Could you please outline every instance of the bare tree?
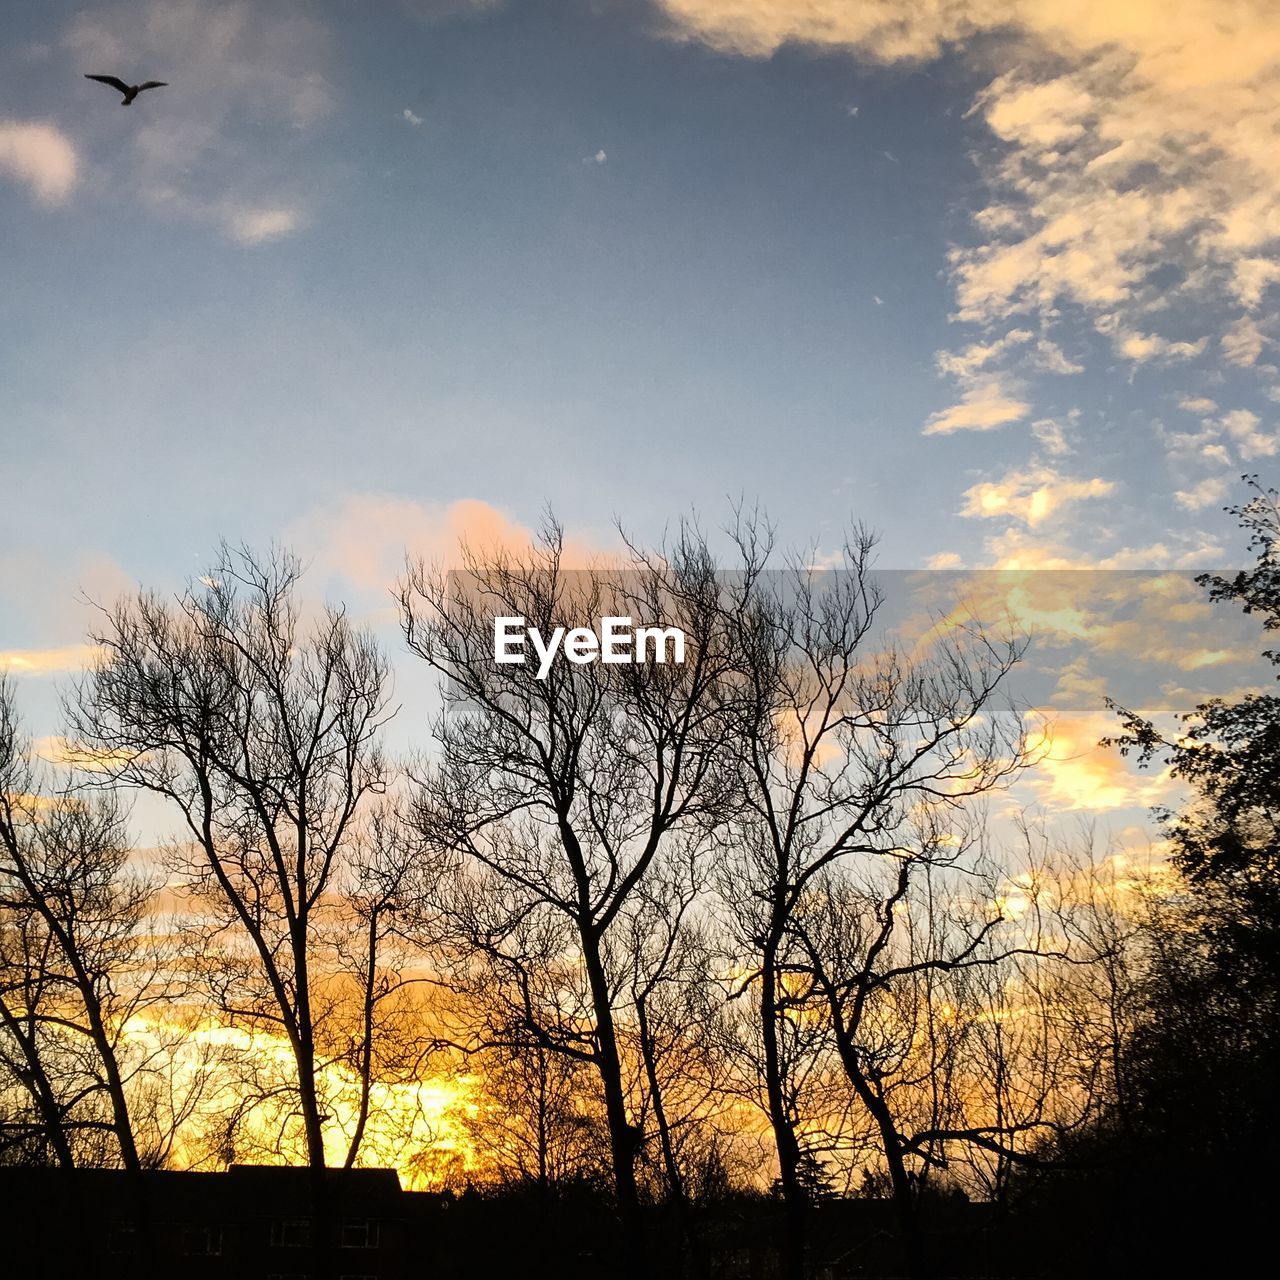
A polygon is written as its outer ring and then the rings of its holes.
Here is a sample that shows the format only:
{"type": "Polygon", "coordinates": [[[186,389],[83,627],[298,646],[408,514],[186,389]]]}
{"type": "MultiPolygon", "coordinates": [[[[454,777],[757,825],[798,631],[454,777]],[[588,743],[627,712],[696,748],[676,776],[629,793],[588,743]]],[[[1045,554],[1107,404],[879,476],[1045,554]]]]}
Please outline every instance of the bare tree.
{"type": "Polygon", "coordinates": [[[720,957],[709,893],[709,866],[721,851],[718,842],[695,837],[674,842],[668,858],[637,892],[616,952],[619,968],[628,974],[624,990],[624,1057],[630,1068],[639,1126],[644,1130],[643,1175],[653,1198],[667,1204],[674,1250],[667,1265],[704,1274],[708,1266],[701,1211],[709,1199],[726,1194],[741,1115],[735,1090],[738,1080],[728,1054],[732,1019],[717,972],[720,957]]]}
{"type": "Polygon", "coordinates": [[[475,1075],[474,1109],[464,1118],[466,1137],[478,1167],[478,1176],[510,1189],[533,1189],[546,1196],[573,1186],[606,1186],[608,1182],[607,1129],[599,1100],[599,1091],[590,1064],[535,1043],[492,1044],[467,1058],[467,1071],[475,1075]]]}
{"type": "Polygon", "coordinates": [[[355,1117],[349,1132],[344,1167],[354,1166],[365,1138],[375,1085],[386,1091],[421,1080],[425,1064],[438,1045],[420,994],[437,982],[424,968],[424,956],[405,940],[405,921],[412,905],[414,881],[427,874],[430,860],[419,830],[394,801],[377,805],[362,828],[343,871],[340,914],[334,923],[333,950],[337,1004],[350,1006],[322,1024],[322,1043],[328,1059],[356,1081],[355,1117]]]}
{"type": "Polygon", "coordinates": [[[880,1134],[909,1239],[912,1192],[892,1121],[868,1074],[877,1069],[847,1033],[884,977],[879,968],[921,853],[910,846],[908,825],[922,808],[956,812],[965,801],[1003,784],[1026,760],[1018,715],[1000,713],[999,687],[1022,654],[1020,643],[994,637],[975,625],[959,626],[924,652],[907,655],[890,646],[872,647],[884,598],[871,570],[873,539],[858,531],[846,546],[841,568],[822,571],[799,559],[772,575],[760,572],[771,550],[766,532],[748,520],[736,532],[744,563],[758,568],[744,576],[747,594],[736,610],[742,686],[730,735],[744,803],[735,825],[733,863],[721,874],[731,893],[747,976],[737,989],[755,993],[767,1109],[777,1148],[781,1190],[788,1212],[788,1274],[798,1280],[803,1271],[805,1191],[794,1093],[789,1094],[785,1038],[811,994],[815,974],[832,1013],[829,1023],[845,1071],[880,1134]],[[813,936],[796,933],[802,905],[816,893],[839,894],[838,869],[850,864],[893,866],[871,915],[879,924],[859,936],[841,936],[842,948],[862,958],[830,989],[813,936]]]}
{"type": "MultiPolygon", "coordinates": [[[[562,531],[550,524],[539,547],[522,556],[501,550],[487,562],[467,550],[464,574],[452,578],[417,564],[400,590],[408,646],[445,678],[449,710],[440,725],[441,760],[423,781],[423,824],[443,847],[459,851],[504,903],[505,930],[489,935],[490,954],[511,965],[519,956],[505,945],[532,927],[568,929],[583,986],[525,1001],[525,1031],[544,1048],[583,1057],[596,1071],[608,1127],[612,1172],[623,1232],[621,1265],[633,1275],[645,1269],[636,1163],[644,1134],[629,1103],[619,1015],[629,968],[618,955],[625,948],[627,916],[641,888],[667,854],[675,833],[714,825],[724,797],[716,767],[721,686],[729,666],[716,573],[704,539],[687,528],[666,557],[632,556],[626,572],[570,572],[561,567],[562,531]],[[607,615],[682,629],[685,637],[685,662],[581,665],[556,661],[540,678],[535,665],[494,663],[495,618],[521,617],[547,637],[558,627],[591,626],[607,615]]],[[[512,969],[516,989],[531,976],[527,965],[512,969]]]]}
{"type": "Polygon", "coordinates": [[[103,784],[143,789],[167,799],[181,819],[184,838],[173,854],[197,910],[220,1014],[251,1033],[280,1037],[288,1046],[294,1070],[285,1088],[301,1125],[307,1159],[315,1169],[325,1166],[325,1112],[319,1040],[334,1003],[326,990],[341,871],[366,799],[384,790],[389,771],[379,741],[387,715],[388,666],[371,637],[354,628],[341,609],[327,608],[304,628],[297,597],[300,564],[284,552],[263,558],[224,547],[215,568],[172,601],[144,592],[111,608],[93,639],[102,654],[67,702],[72,747],[99,762],[103,784]]]}
{"type": "MultiPolygon", "coordinates": [[[[156,1150],[140,1147],[130,1110],[126,1031],[130,1019],[170,992],[157,988],[145,924],[153,887],[129,869],[131,846],[122,811],[113,796],[52,791],[23,738],[14,707],[12,686],[0,677],[0,1025],[6,1034],[3,1054],[13,1074],[29,1091],[43,1136],[60,1164],[74,1164],[77,1137],[96,1130],[110,1131],[120,1164],[133,1171],[160,1158],[156,1150]]],[[[143,1071],[150,1063],[136,1060],[131,1071],[143,1071]]]]}

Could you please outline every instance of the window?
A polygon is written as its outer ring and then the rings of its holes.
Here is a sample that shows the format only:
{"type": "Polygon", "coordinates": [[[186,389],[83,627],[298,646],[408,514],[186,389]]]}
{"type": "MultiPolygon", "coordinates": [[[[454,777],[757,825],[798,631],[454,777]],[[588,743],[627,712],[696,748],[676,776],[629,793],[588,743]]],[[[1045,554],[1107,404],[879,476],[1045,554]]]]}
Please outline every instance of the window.
{"type": "Polygon", "coordinates": [[[183,1253],[190,1256],[213,1256],[220,1255],[222,1251],[222,1230],[220,1226],[201,1225],[201,1226],[186,1226],[183,1231],[183,1253]]]}
{"type": "Polygon", "coordinates": [[[341,1229],[339,1242],[341,1247],[354,1249],[377,1248],[379,1241],[379,1224],[377,1220],[369,1219],[350,1219],[343,1222],[341,1229]]]}
{"type": "Polygon", "coordinates": [[[281,1248],[304,1248],[310,1245],[310,1222],[304,1218],[293,1218],[291,1219],[274,1219],[271,1226],[271,1246],[281,1248]]]}

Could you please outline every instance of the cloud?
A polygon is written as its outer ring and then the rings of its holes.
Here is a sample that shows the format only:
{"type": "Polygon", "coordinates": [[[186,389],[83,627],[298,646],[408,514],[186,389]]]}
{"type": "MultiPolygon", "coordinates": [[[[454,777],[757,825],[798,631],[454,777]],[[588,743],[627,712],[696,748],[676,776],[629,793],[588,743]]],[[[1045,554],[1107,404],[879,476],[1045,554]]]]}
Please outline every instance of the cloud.
{"type": "Polygon", "coordinates": [[[76,149],[68,137],[54,125],[48,123],[0,119],[0,172],[27,184],[38,201],[47,205],[55,205],[65,202],[77,184],[78,160],[76,149]]]}
{"type": "Polygon", "coordinates": [[[0,650],[0,672],[16,676],[42,677],[79,671],[93,659],[97,652],[96,647],[85,644],[72,644],[53,648],[12,650],[0,650]]]}
{"type": "Polygon", "coordinates": [[[1193,342],[1168,340],[1157,334],[1146,334],[1104,321],[1099,324],[1099,331],[1111,334],[1113,348],[1117,354],[1138,364],[1158,359],[1170,362],[1188,360],[1203,353],[1207,345],[1207,339],[1203,338],[1193,342]]]}
{"type": "Polygon", "coordinates": [[[1030,731],[1029,747],[1042,754],[1038,766],[1022,780],[1041,805],[1053,812],[1084,810],[1098,812],[1130,808],[1146,809],[1168,800],[1176,786],[1167,769],[1141,774],[1115,750],[1098,746],[1100,739],[1117,731],[1114,717],[1104,712],[1051,713],[1047,729],[1030,731]]]}
{"type": "Polygon", "coordinates": [[[1093,554],[1043,537],[1018,526],[1013,526],[1000,534],[987,539],[985,544],[993,569],[1024,572],[1050,570],[1123,570],[1165,568],[1204,568],[1219,563],[1223,552],[1217,541],[1196,531],[1170,536],[1169,541],[1160,541],[1138,546],[1123,546],[1107,555],[1093,554]]]}
{"type": "Polygon", "coordinates": [[[1276,436],[1259,430],[1260,420],[1256,414],[1244,409],[1236,409],[1224,415],[1221,422],[1222,428],[1235,443],[1241,457],[1246,460],[1274,456],[1278,449],[1276,436]]]}
{"type": "Polygon", "coordinates": [[[959,353],[939,352],[936,357],[936,364],[941,373],[962,379],[974,376],[993,362],[1006,354],[1014,347],[1031,341],[1034,336],[1029,330],[1017,329],[992,342],[971,344],[959,353]]]}
{"type": "Polygon", "coordinates": [[[998,378],[985,378],[968,387],[957,404],[931,415],[923,429],[924,435],[945,434],[962,430],[986,431],[1023,419],[1030,410],[1030,405],[1008,393],[998,378]]]}
{"type": "Polygon", "coordinates": [[[1114,483],[1098,478],[1079,480],[1063,478],[1050,468],[1043,467],[1023,472],[1011,471],[998,481],[981,482],[966,490],[961,515],[973,518],[1007,517],[1020,520],[1030,528],[1035,528],[1067,505],[1081,500],[1108,496],[1115,490],[1114,483]]]}
{"type": "Polygon", "coordinates": [[[1233,286],[1237,299],[1250,311],[1255,310],[1261,303],[1263,296],[1271,284],[1280,282],[1280,263],[1272,259],[1257,257],[1242,258],[1236,262],[1233,286]]]}
{"type": "Polygon", "coordinates": [[[63,735],[47,735],[36,739],[33,745],[36,754],[50,764],[78,769],[91,773],[104,773],[120,767],[135,758],[132,752],[125,750],[99,749],[81,749],[63,735]]]}
{"type": "MultiPolygon", "coordinates": [[[[787,44],[847,54],[861,63],[912,66],[942,57],[962,58],[983,80],[971,103],[972,155],[987,196],[948,258],[956,321],[981,327],[982,339],[938,359],[940,371],[960,382],[961,402],[929,419],[927,434],[996,427],[1030,414],[1028,374],[1081,370],[1062,350],[1089,351],[1091,332],[1101,333],[1129,370],[1193,361],[1216,366],[1211,375],[1252,370],[1276,382],[1263,356],[1276,331],[1275,302],[1280,276],[1280,29],[1274,0],[1084,0],[943,0],[919,5],[887,0],[659,0],[671,39],[700,42],[725,53],[765,59],[787,44]]],[[[1203,461],[1221,467],[1225,453],[1263,448],[1255,433],[1234,437],[1220,424],[1215,436],[1197,442],[1203,461]]],[[[1169,483],[1161,496],[1171,509],[1193,510],[1217,484],[1169,483]]],[[[1185,554],[1172,532],[1144,548],[1122,547],[1112,556],[1185,554]]],[[[1048,559],[1075,559],[1080,553],[1046,546],[1048,559]]],[[[1044,450],[1060,447],[1059,435],[1035,433],[1044,450]]],[[[1025,536],[1012,555],[1032,557],[1025,536]]]]}
{"type": "Polygon", "coordinates": [[[1031,424],[1031,430],[1034,437],[1050,457],[1063,457],[1071,454],[1073,449],[1062,426],[1054,420],[1045,418],[1037,420],[1031,424]]]}
{"type": "Polygon", "coordinates": [[[302,191],[316,187],[316,172],[296,173],[294,156],[305,156],[300,143],[332,107],[332,93],[325,74],[331,52],[327,31],[304,0],[275,0],[267,6],[237,0],[124,0],[83,11],[66,30],[62,45],[80,66],[98,68],[137,67],[140,73],[171,81],[161,110],[149,108],[133,120],[129,148],[113,160],[113,186],[134,191],[157,212],[210,226],[240,243],[257,244],[303,226],[302,191]],[[294,216],[287,227],[281,214],[288,209],[294,216]]]}
{"type": "Polygon", "coordinates": [[[998,338],[971,344],[957,352],[938,352],[934,360],[940,373],[955,378],[964,388],[980,381],[984,372],[1001,363],[1013,362],[1029,371],[1072,376],[1083,371],[1083,366],[1069,359],[1058,345],[1050,340],[1036,337],[1029,329],[1015,328],[998,338]]]}
{"type": "MultiPolygon", "coordinates": [[[[1160,432],[1171,458],[1182,460],[1197,458],[1218,465],[1229,464],[1232,457],[1225,445],[1232,445],[1240,460],[1247,462],[1261,458],[1275,456],[1280,449],[1280,444],[1274,432],[1263,429],[1258,415],[1247,409],[1234,409],[1216,418],[1202,417],[1200,430],[1195,432],[1160,432]]],[[[1180,407],[1195,413],[1217,412],[1217,405],[1208,398],[1181,402],[1180,407]]],[[[1209,504],[1195,500],[1195,491],[1185,491],[1175,496],[1184,509],[1194,510],[1209,504]]],[[[1217,501],[1217,494],[1209,500],[1217,501]]]]}
{"type": "Polygon", "coordinates": [[[1221,339],[1221,346],[1224,357],[1230,364],[1241,367],[1250,366],[1256,363],[1262,351],[1265,339],[1258,325],[1249,317],[1242,317],[1234,323],[1221,339]]]}
{"type": "Polygon", "coordinates": [[[946,41],[968,34],[975,28],[965,12],[967,4],[929,5],[927,16],[896,0],[868,0],[854,5],[845,0],[808,0],[804,5],[788,0],[658,0],[670,20],[669,34],[674,38],[700,41],[719,51],[754,57],[769,57],[785,43],[796,42],[847,48],[883,61],[920,60],[938,55],[946,41]]]}
{"type": "Polygon", "coordinates": [[[1175,499],[1181,506],[1190,511],[1197,511],[1212,505],[1221,505],[1227,494],[1227,481],[1221,477],[1211,477],[1203,480],[1189,489],[1177,490],[1174,495],[1175,499]]]}
{"type": "Polygon", "coordinates": [[[78,666],[83,656],[77,642],[95,624],[94,605],[101,605],[136,587],[136,580],[109,556],[101,551],[83,551],[74,556],[64,554],[54,557],[33,547],[6,554],[0,551],[0,612],[12,634],[22,634],[25,647],[8,651],[15,658],[11,669],[29,674],[52,673],[78,666]]]}
{"type": "Polygon", "coordinates": [[[286,235],[303,225],[303,219],[297,210],[284,208],[228,210],[226,215],[229,232],[240,244],[257,245],[286,235]]]}
{"type": "MultiPolygon", "coordinates": [[[[339,579],[344,588],[356,588],[384,595],[403,573],[406,553],[449,566],[460,565],[462,544],[481,554],[498,548],[520,553],[535,543],[535,531],[489,503],[472,498],[444,504],[425,504],[388,494],[368,493],[350,495],[335,506],[327,506],[298,519],[284,532],[284,543],[298,548],[320,571],[339,579]]],[[[598,553],[582,539],[566,538],[564,562],[567,566],[591,564],[598,553]]]]}
{"type": "MultiPolygon", "coordinates": [[[[659,0],[676,38],[699,40],[723,51],[766,58],[788,41],[840,49],[880,63],[923,62],[976,35],[1002,35],[1015,46],[1017,70],[992,80],[975,107],[1004,148],[987,161],[996,197],[979,222],[995,234],[990,244],[956,255],[962,307],[981,315],[1048,307],[1061,298],[1104,310],[1132,299],[1138,286],[1175,245],[1218,275],[1280,236],[1280,168],[1274,142],[1280,99],[1276,89],[1280,34],[1272,0],[1185,0],[1175,5],[1149,0],[1063,5],[1057,0],[950,0],[941,4],[906,5],[897,0],[808,0],[659,0]]],[[[1246,292],[1258,277],[1245,268],[1246,292]]]]}
{"type": "Polygon", "coordinates": [[[1196,397],[1184,396],[1179,401],[1179,408],[1189,413],[1200,415],[1205,415],[1215,413],[1218,407],[1215,401],[1206,397],[1196,397]]]}
{"type": "Polygon", "coordinates": [[[1069,359],[1057,344],[1047,339],[1041,338],[1036,345],[1034,354],[1030,362],[1032,368],[1044,372],[1063,375],[1074,375],[1084,371],[1084,365],[1069,359]]]}
{"type": "Polygon", "coordinates": [[[414,127],[421,126],[424,122],[424,117],[417,115],[411,108],[407,107],[403,109],[402,116],[404,120],[414,127]]]}
{"type": "Polygon", "coordinates": [[[593,154],[583,158],[583,163],[591,165],[603,165],[607,163],[608,157],[604,149],[599,149],[593,154]]]}

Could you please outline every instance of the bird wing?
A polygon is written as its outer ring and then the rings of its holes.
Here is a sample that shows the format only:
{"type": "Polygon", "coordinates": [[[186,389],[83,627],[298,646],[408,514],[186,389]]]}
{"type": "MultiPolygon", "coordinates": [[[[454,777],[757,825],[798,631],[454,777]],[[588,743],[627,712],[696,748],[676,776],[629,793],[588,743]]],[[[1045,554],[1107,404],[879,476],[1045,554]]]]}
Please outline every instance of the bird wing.
{"type": "Polygon", "coordinates": [[[127,93],[130,87],[115,76],[86,74],[86,78],[106,84],[114,88],[123,93],[127,93]]]}
{"type": "Polygon", "coordinates": [[[138,92],[139,92],[158,87],[167,87],[167,82],[148,81],[138,86],[138,92]]]}

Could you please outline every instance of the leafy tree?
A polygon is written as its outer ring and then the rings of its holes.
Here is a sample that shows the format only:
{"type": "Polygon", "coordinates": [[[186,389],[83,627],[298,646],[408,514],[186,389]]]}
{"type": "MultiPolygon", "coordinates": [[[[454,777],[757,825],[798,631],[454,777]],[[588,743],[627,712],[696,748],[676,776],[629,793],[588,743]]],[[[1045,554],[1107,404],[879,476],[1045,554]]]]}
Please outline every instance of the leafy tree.
{"type": "MultiPolygon", "coordinates": [[[[1089,1257],[1109,1256],[1109,1274],[1230,1274],[1243,1269],[1263,1226],[1275,1188],[1274,1155],[1280,1120],[1274,1086],[1280,1061],[1280,697],[1267,691],[1208,699],[1178,716],[1170,729],[1112,701],[1123,729],[1103,742],[1147,766],[1158,762],[1189,787],[1190,797],[1182,807],[1156,810],[1181,883],[1144,924],[1145,951],[1140,974],[1141,1012],[1120,1050],[1116,1100],[1094,1131],[1055,1148],[1061,1171],[1031,1188],[1048,1224],[1086,1221],[1089,1257]]],[[[1245,504],[1227,509],[1248,533],[1255,564],[1232,575],[1204,573],[1196,579],[1212,601],[1237,605],[1270,632],[1280,630],[1280,515],[1277,492],[1246,476],[1252,494],[1245,504]]],[[[1062,1232],[1061,1274],[1078,1274],[1078,1240],[1062,1232]]],[[[1280,667],[1280,650],[1264,649],[1262,657],[1280,667]]]]}
{"type": "MultiPolygon", "coordinates": [[[[1110,702],[1122,719],[1123,732],[1104,741],[1145,766],[1158,759],[1190,787],[1193,799],[1185,808],[1157,810],[1176,863],[1194,897],[1193,913],[1206,941],[1206,955],[1221,981],[1256,1003],[1263,1000],[1273,1012],[1280,978],[1280,756],[1280,694],[1249,692],[1235,698],[1211,698],[1179,716],[1175,733],[1162,732],[1152,720],[1110,702]]],[[[1246,476],[1254,495],[1242,506],[1228,508],[1248,533],[1256,564],[1229,577],[1206,572],[1196,579],[1213,601],[1234,603],[1260,620],[1266,632],[1280,631],[1280,509],[1277,492],[1246,476]]],[[[1266,648],[1262,655],[1272,666],[1280,666],[1280,650],[1266,648]]]]}

